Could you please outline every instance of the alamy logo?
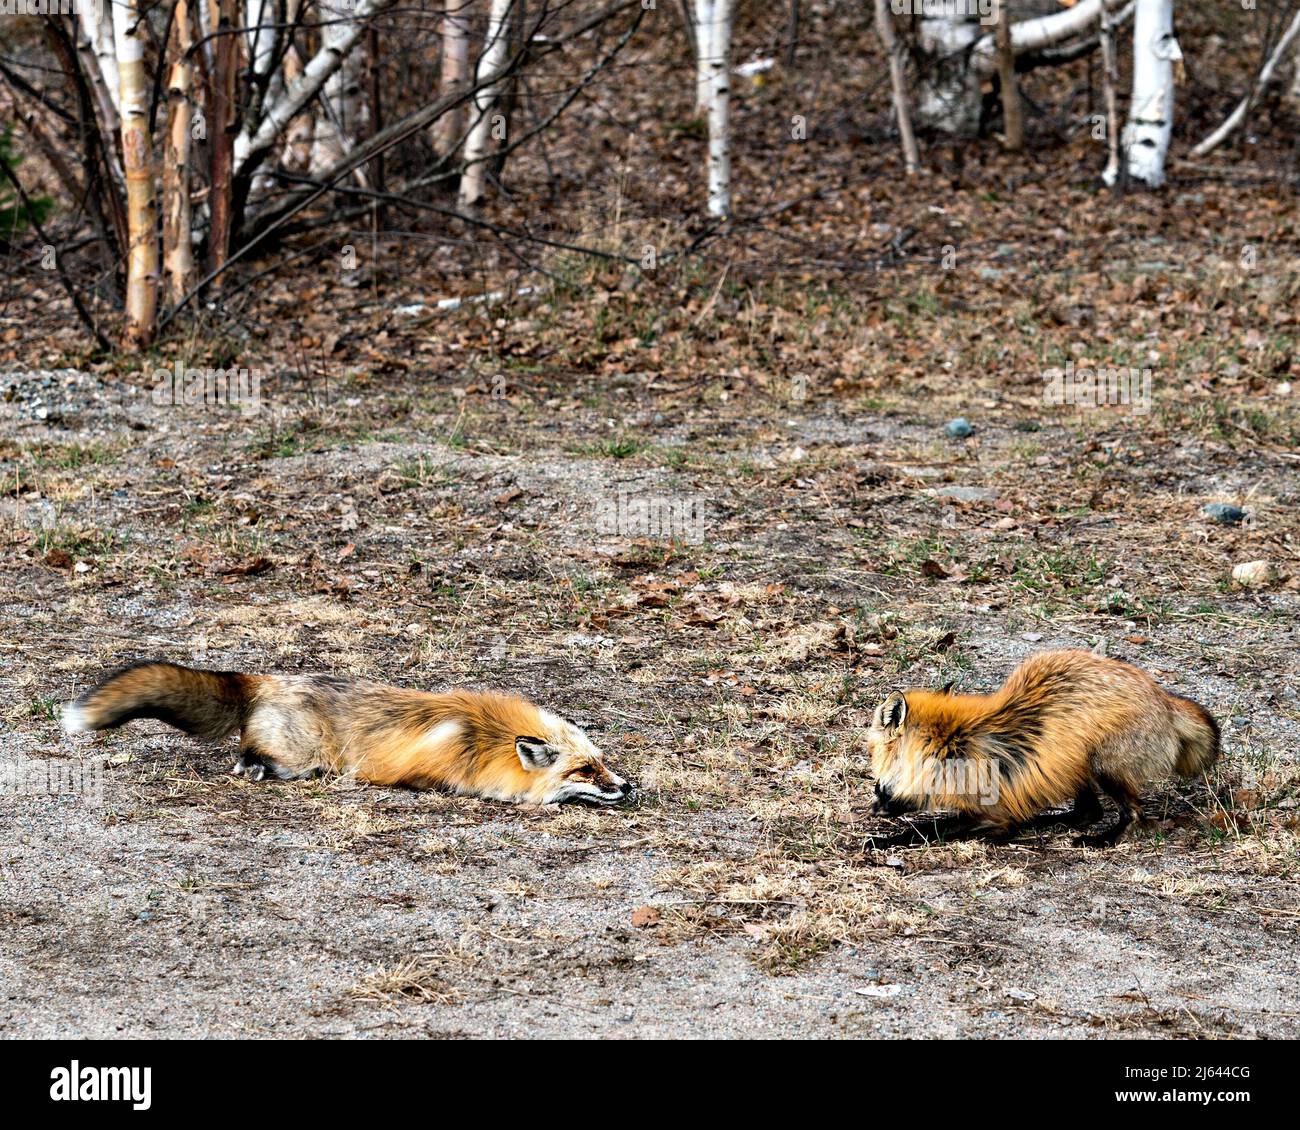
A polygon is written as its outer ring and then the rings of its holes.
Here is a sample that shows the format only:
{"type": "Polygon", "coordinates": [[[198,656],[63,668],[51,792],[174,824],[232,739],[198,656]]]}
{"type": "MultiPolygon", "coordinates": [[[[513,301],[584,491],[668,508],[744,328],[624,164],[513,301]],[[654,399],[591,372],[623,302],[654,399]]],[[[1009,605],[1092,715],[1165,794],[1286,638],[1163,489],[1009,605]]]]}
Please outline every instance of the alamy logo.
{"type": "Polygon", "coordinates": [[[151,1105],[151,1067],[82,1067],[77,1060],[72,1060],[70,1066],[54,1068],[51,1073],[50,1097],[52,1101],[92,1101],[131,1102],[134,1110],[149,1110],[151,1105]]]}
{"type": "Polygon", "coordinates": [[[261,374],[260,370],[236,369],[222,370],[191,368],[186,370],[178,359],[173,370],[159,369],[153,375],[157,383],[152,391],[152,402],[156,407],[179,406],[202,406],[209,409],[235,407],[245,416],[256,415],[261,407],[261,374]]]}
{"type": "Polygon", "coordinates": [[[1045,383],[1044,400],[1049,405],[1072,405],[1082,407],[1099,407],[1105,405],[1128,405],[1136,416],[1150,413],[1152,402],[1152,370],[1148,368],[1075,368],[1073,361],[1069,361],[1064,368],[1051,368],[1044,371],[1041,377],[1045,383]]]}
{"type": "Polygon", "coordinates": [[[16,15],[39,16],[80,15],[84,17],[93,17],[97,24],[102,20],[107,0],[0,0],[0,16],[16,15]]]}
{"type": "Polygon", "coordinates": [[[922,793],[927,797],[942,798],[956,796],[976,797],[981,805],[989,807],[998,803],[1000,792],[1000,776],[998,763],[988,758],[964,758],[942,759],[927,757],[921,763],[919,785],[922,793]]]}
{"type": "Polygon", "coordinates": [[[616,497],[606,496],[597,500],[595,521],[597,534],[603,536],[640,537],[669,540],[676,539],[688,544],[698,545],[704,541],[705,499],[694,495],[647,495],[620,490],[616,497]]]}
{"type": "Polygon", "coordinates": [[[891,0],[890,8],[894,15],[907,15],[918,16],[928,19],[949,19],[960,16],[971,17],[978,17],[981,24],[988,25],[994,23],[993,6],[992,0],[891,0]]]}
{"type": "Polygon", "coordinates": [[[104,762],[94,761],[24,759],[20,762],[0,760],[0,797],[77,797],[81,802],[102,807],[104,795],[104,762]]]}

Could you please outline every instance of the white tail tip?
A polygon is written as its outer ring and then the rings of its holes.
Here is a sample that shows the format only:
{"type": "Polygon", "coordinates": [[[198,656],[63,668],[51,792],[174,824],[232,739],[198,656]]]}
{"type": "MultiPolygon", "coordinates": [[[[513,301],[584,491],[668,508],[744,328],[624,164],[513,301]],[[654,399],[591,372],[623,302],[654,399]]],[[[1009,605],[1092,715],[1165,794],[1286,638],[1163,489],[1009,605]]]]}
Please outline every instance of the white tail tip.
{"type": "Polygon", "coordinates": [[[91,728],[88,723],[83,709],[77,703],[68,703],[61,712],[61,722],[63,730],[68,734],[73,735],[89,732],[91,728]]]}

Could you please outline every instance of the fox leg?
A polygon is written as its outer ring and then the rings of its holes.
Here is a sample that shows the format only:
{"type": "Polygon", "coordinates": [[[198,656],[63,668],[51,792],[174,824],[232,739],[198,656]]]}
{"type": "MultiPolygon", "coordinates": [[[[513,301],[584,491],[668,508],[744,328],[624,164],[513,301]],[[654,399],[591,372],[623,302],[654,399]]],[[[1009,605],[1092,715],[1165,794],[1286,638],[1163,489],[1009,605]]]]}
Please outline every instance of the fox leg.
{"type": "Polygon", "coordinates": [[[898,846],[913,846],[967,837],[981,827],[981,821],[966,814],[953,814],[940,816],[929,816],[917,821],[905,820],[906,829],[882,838],[868,837],[865,847],[871,849],[898,846]]]}
{"type": "Polygon", "coordinates": [[[1091,783],[1085,782],[1078,791],[1074,800],[1072,809],[1068,816],[1068,823],[1076,827],[1089,826],[1097,822],[1104,814],[1104,810],[1091,783]]]}
{"type": "Polygon", "coordinates": [[[259,782],[265,780],[270,776],[283,780],[311,779],[321,775],[323,771],[320,767],[314,766],[301,770],[295,770],[264,755],[251,747],[241,749],[239,757],[230,772],[235,776],[241,776],[250,781],[259,782]]]}
{"type": "Polygon", "coordinates": [[[1098,774],[1097,783],[1116,803],[1119,808],[1118,818],[1113,826],[1100,833],[1078,837],[1075,842],[1079,846],[1097,847],[1114,845],[1135,820],[1141,820],[1142,808],[1139,796],[1127,783],[1103,774],[1098,774]]]}
{"type": "Polygon", "coordinates": [[[280,780],[296,780],[313,779],[322,775],[325,771],[319,766],[310,766],[304,769],[298,770],[293,769],[283,764],[268,760],[266,763],[271,773],[280,780]]]}
{"type": "Polygon", "coordinates": [[[267,775],[267,767],[257,752],[249,746],[240,749],[239,757],[230,771],[232,775],[256,782],[264,780],[267,775]]]}
{"type": "Polygon", "coordinates": [[[1019,823],[1009,825],[997,831],[993,838],[1006,839],[1027,831],[1066,827],[1085,827],[1095,824],[1104,814],[1104,810],[1091,785],[1085,784],[1079,789],[1074,798],[1071,809],[1067,811],[1049,810],[1019,823]]]}

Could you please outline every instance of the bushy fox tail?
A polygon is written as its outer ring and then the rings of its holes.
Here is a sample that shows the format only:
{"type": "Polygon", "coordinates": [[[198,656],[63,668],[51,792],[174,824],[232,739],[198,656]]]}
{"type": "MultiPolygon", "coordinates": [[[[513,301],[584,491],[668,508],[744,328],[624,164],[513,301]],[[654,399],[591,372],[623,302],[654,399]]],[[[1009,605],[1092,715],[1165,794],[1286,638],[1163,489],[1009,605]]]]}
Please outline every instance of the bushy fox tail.
{"type": "Polygon", "coordinates": [[[64,708],[61,721],[68,734],[112,728],[138,718],[158,719],[204,741],[217,741],[242,726],[258,677],[231,672],[218,672],[192,669],[162,661],[148,661],[125,667],[64,708]]]}
{"type": "Polygon", "coordinates": [[[1180,749],[1175,765],[1176,772],[1184,776],[1196,776],[1211,767],[1219,756],[1220,742],[1220,728],[1213,716],[1199,703],[1174,695],[1174,726],[1180,742],[1180,749]]]}

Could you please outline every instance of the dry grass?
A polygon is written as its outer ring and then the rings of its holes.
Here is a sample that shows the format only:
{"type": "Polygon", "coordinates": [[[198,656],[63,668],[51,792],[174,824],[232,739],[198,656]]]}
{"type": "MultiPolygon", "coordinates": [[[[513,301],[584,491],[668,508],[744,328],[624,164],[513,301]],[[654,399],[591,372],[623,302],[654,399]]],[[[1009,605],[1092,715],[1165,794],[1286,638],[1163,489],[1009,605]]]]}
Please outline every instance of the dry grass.
{"type": "Polygon", "coordinates": [[[439,955],[425,955],[405,959],[390,967],[378,969],[364,977],[350,994],[358,999],[374,1001],[390,1006],[406,1002],[446,1005],[454,1002],[460,994],[445,978],[450,963],[447,957],[439,955]]]}

